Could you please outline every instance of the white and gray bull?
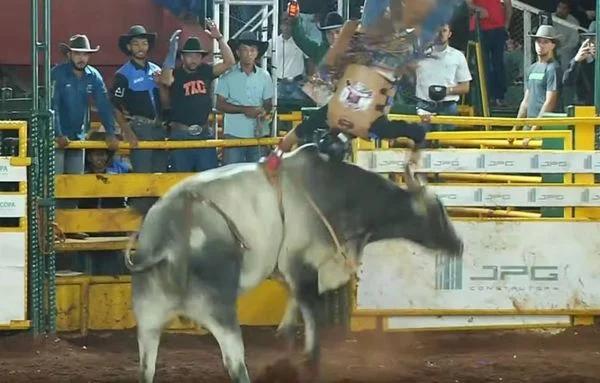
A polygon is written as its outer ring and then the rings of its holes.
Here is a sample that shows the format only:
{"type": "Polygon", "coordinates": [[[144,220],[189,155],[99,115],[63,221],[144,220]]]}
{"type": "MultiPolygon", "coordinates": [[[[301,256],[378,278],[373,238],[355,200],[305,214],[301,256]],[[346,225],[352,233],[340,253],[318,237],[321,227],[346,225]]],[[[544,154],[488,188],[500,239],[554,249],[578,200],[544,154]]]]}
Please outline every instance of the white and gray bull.
{"type": "Polygon", "coordinates": [[[151,208],[142,225],[135,254],[125,258],[132,273],[133,307],[137,321],[141,380],[148,383],[153,380],[161,330],[176,313],[183,314],[211,332],[219,344],[225,366],[233,382],[250,382],[244,358],[244,347],[236,310],[236,297],[272,275],[282,276],[290,290],[291,298],[280,328],[288,333],[295,323],[295,313],[299,307],[305,326],[305,352],[316,361],[320,358],[315,310],[321,293],[341,286],[351,279],[365,244],[382,239],[404,238],[432,249],[441,249],[456,255],[462,251],[462,245],[440,201],[417,183],[408,171],[408,191],[378,175],[347,163],[331,161],[310,144],[285,157],[277,179],[268,178],[259,164],[239,164],[211,170],[189,178],[174,187],[151,208]]]}

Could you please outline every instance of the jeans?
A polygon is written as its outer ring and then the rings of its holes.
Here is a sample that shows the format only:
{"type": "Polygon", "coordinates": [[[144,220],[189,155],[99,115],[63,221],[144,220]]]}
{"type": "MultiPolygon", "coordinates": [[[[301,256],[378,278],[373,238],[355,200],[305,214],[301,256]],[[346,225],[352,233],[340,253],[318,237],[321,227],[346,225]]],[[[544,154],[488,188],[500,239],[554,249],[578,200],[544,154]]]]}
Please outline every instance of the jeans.
{"type": "Polygon", "coordinates": [[[504,28],[492,29],[494,30],[481,31],[481,37],[483,45],[483,49],[484,61],[487,68],[486,76],[489,87],[489,97],[493,100],[503,100],[506,92],[506,80],[504,58],[505,45],[507,40],[507,32],[504,28]]]}
{"type": "MultiPolygon", "coordinates": [[[[149,150],[133,149],[131,152],[130,157],[133,173],[166,173],[168,164],[168,154],[166,150],[157,149],[155,150],[149,150]]],[[[154,122],[133,119],[130,123],[132,129],[139,141],[164,141],[166,138],[166,132],[163,127],[154,122]]],[[[130,205],[144,215],[158,198],[153,197],[138,197],[128,199],[130,205]]]]}
{"type": "MultiPolygon", "coordinates": [[[[262,157],[268,154],[268,148],[260,146],[252,146],[248,147],[239,147],[223,148],[223,161],[224,165],[227,165],[236,163],[253,162],[257,162],[262,157]]],[[[240,139],[237,137],[229,135],[225,135],[225,139],[240,139]]]]}
{"type": "Polygon", "coordinates": [[[298,82],[294,81],[286,81],[279,79],[277,86],[277,95],[279,100],[294,100],[307,101],[309,100],[306,94],[302,91],[300,86],[298,82]]]}
{"type": "MultiPolygon", "coordinates": [[[[451,103],[445,103],[436,105],[427,102],[419,101],[417,104],[417,108],[425,110],[431,113],[435,113],[438,115],[454,116],[458,115],[458,103],[455,102],[451,103]]],[[[452,131],[457,128],[453,125],[427,124],[423,124],[427,129],[427,131],[452,131]]]]}
{"type": "MultiPolygon", "coordinates": [[[[85,166],[85,149],[56,149],[55,156],[55,166],[56,174],[84,174],[85,166]]],[[[77,208],[78,203],[78,199],[61,199],[56,202],[56,208],[61,208],[72,209],[77,208]]]]}
{"type": "MultiPolygon", "coordinates": [[[[217,153],[216,148],[197,148],[195,149],[177,149],[171,151],[171,172],[199,172],[218,167],[217,153]]],[[[177,129],[173,129],[170,136],[172,140],[178,141],[191,140],[200,140],[207,139],[207,137],[189,134],[190,133],[177,129]]]]}

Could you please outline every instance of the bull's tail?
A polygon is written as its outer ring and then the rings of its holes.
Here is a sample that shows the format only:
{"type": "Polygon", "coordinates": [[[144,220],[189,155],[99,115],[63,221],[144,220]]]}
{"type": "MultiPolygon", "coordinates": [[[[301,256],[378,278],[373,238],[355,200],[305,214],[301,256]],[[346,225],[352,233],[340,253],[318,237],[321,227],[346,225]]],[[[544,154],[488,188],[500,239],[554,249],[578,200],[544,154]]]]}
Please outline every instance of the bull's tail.
{"type": "MultiPolygon", "coordinates": [[[[137,273],[142,272],[156,265],[161,262],[165,258],[159,257],[144,257],[141,261],[137,263],[133,261],[131,252],[134,246],[138,236],[138,233],[134,233],[130,236],[127,248],[124,254],[124,262],[127,269],[132,273],[137,273]]],[[[138,256],[138,259],[142,258],[138,256]]]]}

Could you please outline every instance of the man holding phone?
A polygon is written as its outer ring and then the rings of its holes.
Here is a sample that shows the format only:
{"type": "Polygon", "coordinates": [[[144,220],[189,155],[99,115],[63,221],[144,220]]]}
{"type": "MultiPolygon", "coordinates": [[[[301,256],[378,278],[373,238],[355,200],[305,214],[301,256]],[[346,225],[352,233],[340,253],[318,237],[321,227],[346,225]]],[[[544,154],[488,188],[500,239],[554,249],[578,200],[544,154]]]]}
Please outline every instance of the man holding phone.
{"type": "Polygon", "coordinates": [[[574,103],[577,105],[594,105],[595,64],[596,50],[596,23],[592,22],[588,33],[582,33],[581,37],[585,39],[581,45],[576,55],[570,62],[568,67],[563,76],[563,84],[569,86],[575,86],[576,92],[574,103]]]}

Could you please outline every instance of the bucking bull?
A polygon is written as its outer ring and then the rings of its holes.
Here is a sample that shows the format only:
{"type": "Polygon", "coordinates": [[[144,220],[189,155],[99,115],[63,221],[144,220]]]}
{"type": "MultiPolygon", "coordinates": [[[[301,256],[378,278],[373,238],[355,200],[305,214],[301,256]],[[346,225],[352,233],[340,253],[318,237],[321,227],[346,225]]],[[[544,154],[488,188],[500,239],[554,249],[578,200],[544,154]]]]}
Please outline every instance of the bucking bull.
{"type": "Polygon", "coordinates": [[[137,249],[131,257],[127,251],[126,262],[132,273],[133,307],[137,321],[141,382],[153,382],[161,330],[175,314],[183,314],[211,332],[219,344],[225,368],[233,382],[250,382],[244,356],[244,347],[236,310],[236,301],[239,295],[272,276],[282,279],[290,290],[290,300],[279,330],[292,335],[298,309],[302,315],[305,331],[305,353],[315,363],[319,358],[318,328],[315,313],[320,294],[346,284],[355,272],[363,249],[368,243],[388,239],[406,239],[431,249],[443,250],[453,255],[461,254],[463,245],[438,198],[422,186],[407,167],[405,189],[380,176],[348,163],[330,160],[313,145],[305,145],[284,157],[276,177],[271,177],[259,163],[237,164],[211,170],[188,178],[174,187],[152,207],[145,218],[138,236],[137,249]]]}

